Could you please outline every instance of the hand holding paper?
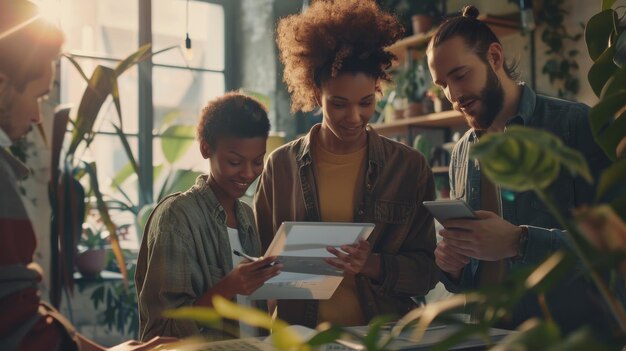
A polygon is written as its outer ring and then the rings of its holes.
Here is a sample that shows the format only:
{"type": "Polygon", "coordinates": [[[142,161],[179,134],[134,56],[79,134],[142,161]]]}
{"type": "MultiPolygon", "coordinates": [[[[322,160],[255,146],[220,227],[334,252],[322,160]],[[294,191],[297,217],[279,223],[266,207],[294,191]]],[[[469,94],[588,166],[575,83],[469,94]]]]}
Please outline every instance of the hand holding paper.
{"type": "Polygon", "coordinates": [[[246,295],[250,295],[264,284],[268,280],[278,275],[283,266],[280,263],[272,265],[277,259],[277,257],[266,257],[250,262],[243,262],[238,265],[223,278],[225,284],[233,294],[246,295]]]}
{"type": "Polygon", "coordinates": [[[374,228],[374,224],[370,223],[299,222],[283,222],[264,256],[277,256],[283,271],[277,276],[269,280],[249,298],[254,299],[329,299],[342,281],[345,270],[353,274],[362,270],[370,256],[370,245],[366,240],[374,228]]]}
{"type": "Polygon", "coordinates": [[[338,250],[334,247],[330,246],[326,250],[336,256],[336,258],[325,258],[325,262],[350,274],[356,274],[361,272],[367,260],[370,253],[371,247],[369,243],[363,239],[359,239],[358,243],[350,245],[343,245],[340,247],[342,251],[338,250]]]}

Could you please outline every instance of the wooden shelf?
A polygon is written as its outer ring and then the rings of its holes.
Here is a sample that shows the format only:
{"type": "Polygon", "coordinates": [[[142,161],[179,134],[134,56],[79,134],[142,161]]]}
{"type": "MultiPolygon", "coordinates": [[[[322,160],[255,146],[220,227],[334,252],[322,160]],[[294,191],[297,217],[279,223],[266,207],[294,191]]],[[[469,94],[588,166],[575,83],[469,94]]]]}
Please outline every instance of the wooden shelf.
{"type": "Polygon", "coordinates": [[[449,167],[447,166],[434,166],[436,167],[432,167],[432,170],[433,174],[448,174],[449,172],[449,167]]]}
{"type": "Polygon", "coordinates": [[[388,123],[376,123],[371,125],[379,134],[390,137],[391,136],[406,135],[409,126],[429,128],[450,128],[466,126],[466,120],[460,112],[453,110],[446,111],[399,119],[388,123]]]}
{"type": "MultiPolygon", "coordinates": [[[[405,57],[407,50],[412,49],[412,54],[414,59],[420,58],[436,29],[435,27],[427,33],[415,34],[402,39],[387,48],[387,49],[398,57],[398,62],[394,66],[405,61],[405,57]]],[[[482,21],[489,25],[494,32],[500,39],[511,34],[519,32],[519,13],[512,13],[514,14],[500,15],[481,14],[478,18],[482,21]]]]}

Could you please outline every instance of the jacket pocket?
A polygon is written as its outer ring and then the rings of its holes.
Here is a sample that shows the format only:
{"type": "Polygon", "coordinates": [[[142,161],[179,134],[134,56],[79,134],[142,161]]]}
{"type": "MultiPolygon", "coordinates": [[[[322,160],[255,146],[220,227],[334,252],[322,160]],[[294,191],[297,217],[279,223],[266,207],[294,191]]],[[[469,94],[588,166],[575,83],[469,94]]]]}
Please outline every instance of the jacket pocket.
{"type": "Polygon", "coordinates": [[[390,223],[394,223],[399,224],[408,222],[411,214],[415,210],[415,205],[410,203],[404,202],[380,200],[377,200],[375,204],[374,214],[374,218],[376,222],[390,223]]]}

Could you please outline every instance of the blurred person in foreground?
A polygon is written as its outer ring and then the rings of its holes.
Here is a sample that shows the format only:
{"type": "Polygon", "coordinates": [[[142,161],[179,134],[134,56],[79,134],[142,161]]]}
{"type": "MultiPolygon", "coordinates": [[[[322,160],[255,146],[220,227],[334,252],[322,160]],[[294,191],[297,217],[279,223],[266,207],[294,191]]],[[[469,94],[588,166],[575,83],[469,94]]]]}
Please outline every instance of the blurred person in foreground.
{"type": "MultiPolygon", "coordinates": [[[[62,33],[41,18],[35,5],[27,0],[1,0],[0,6],[0,303],[0,350],[104,350],[105,348],[87,339],[75,331],[74,327],[57,311],[40,299],[38,285],[42,275],[41,269],[32,259],[36,246],[35,233],[18,191],[17,181],[29,175],[26,166],[10,153],[9,147],[28,133],[33,125],[41,122],[39,103],[49,92],[54,74],[54,63],[58,56],[64,39],[62,33]]],[[[156,338],[147,343],[129,341],[114,347],[114,351],[146,350],[173,339],[156,338]]]]}

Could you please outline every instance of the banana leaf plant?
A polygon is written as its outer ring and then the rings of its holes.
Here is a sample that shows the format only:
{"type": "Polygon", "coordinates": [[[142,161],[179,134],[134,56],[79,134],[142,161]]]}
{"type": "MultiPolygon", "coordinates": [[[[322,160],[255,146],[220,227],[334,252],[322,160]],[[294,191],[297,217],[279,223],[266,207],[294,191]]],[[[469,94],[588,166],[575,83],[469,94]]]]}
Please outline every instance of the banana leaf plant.
{"type": "MultiPolygon", "coordinates": [[[[112,68],[98,65],[89,78],[75,59],[69,54],[64,55],[78,71],[87,83],[74,119],[70,118],[71,108],[61,106],[54,115],[51,154],[51,177],[49,185],[49,196],[52,209],[51,228],[51,283],[50,299],[54,306],[59,306],[63,290],[73,292],[73,276],[74,258],[81,233],[87,203],[92,202],[86,195],[93,196],[101,217],[110,235],[111,246],[126,283],[126,268],[116,232],[116,226],[111,219],[108,207],[99,188],[95,163],[86,163],[76,157],[76,152],[80,145],[88,148],[96,135],[94,125],[101,109],[110,96],[116,109],[119,123],[118,130],[123,132],[123,122],[117,78],[131,67],[151,56],[176,47],[167,48],[153,53],[150,45],[144,45],[112,68]],[[90,191],[86,193],[80,181],[84,175],[89,176],[90,191]],[[65,148],[63,147],[66,132],[69,124],[73,127],[70,139],[65,148]]],[[[128,153],[129,161],[136,172],[140,172],[132,153],[128,153]]]]}
{"type": "MultiPolygon", "coordinates": [[[[195,126],[178,124],[174,124],[166,127],[161,134],[161,150],[166,162],[153,166],[153,178],[159,186],[155,202],[141,207],[123,190],[122,185],[129,182],[134,174],[138,176],[131,162],[125,165],[111,180],[111,184],[123,198],[114,198],[106,202],[112,208],[130,211],[136,216],[139,239],[141,239],[141,234],[149,215],[156,204],[167,195],[177,192],[185,191],[194,185],[196,178],[203,173],[188,169],[176,168],[175,166],[189,150],[193,144],[195,133],[195,126]]],[[[118,130],[118,135],[123,141],[127,138],[118,130]]],[[[130,153],[130,148],[127,148],[127,153],[130,153]]]]}

